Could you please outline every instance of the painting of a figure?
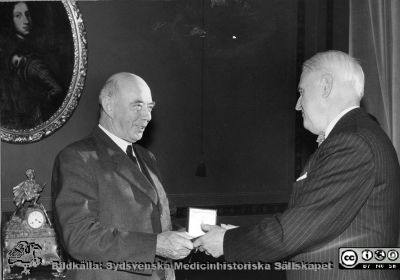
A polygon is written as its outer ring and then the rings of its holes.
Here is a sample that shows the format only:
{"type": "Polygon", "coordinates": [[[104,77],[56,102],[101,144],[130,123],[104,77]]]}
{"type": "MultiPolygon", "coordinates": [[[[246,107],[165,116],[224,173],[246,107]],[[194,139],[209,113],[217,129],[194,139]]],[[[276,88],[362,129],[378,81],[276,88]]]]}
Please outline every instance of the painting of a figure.
{"type": "Polygon", "coordinates": [[[2,127],[18,129],[25,129],[34,127],[49,119],[55,112],[62,102],[66,92],[66,88],[70,82],[73,66],[73,47],[70,28],[62,3],[52,3],[52,7],[46,7],[45,3],[22,2],[12,2],[10,3],[1,3],[1,9],[3,22],[1,36],[1,75],[2,82],[0,99],[1,113],[1,121],[2,127]],[[64,21],[60,17],[64,14],[64,21]]]}
{"type": "Polygon", "coordinates": [[[68,94],[74,70],[74,41],[69,18],[64,3],[56,1],[36,2],[29,1],[25,2],[0,2],[0,105],[1,117],[0,121],[2,129],[19,130],[25,130],[37,127],[50,120],[60,107],[68,94]]]}

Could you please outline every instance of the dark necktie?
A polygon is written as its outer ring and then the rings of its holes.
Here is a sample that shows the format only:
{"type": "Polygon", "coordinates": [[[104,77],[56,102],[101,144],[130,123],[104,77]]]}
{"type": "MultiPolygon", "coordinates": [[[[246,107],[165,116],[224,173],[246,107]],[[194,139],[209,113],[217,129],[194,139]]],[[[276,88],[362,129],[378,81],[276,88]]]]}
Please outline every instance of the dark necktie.
{"type": "Polygon", "coordinates": [[[132,145],[128,145],[126,151],[126,153],[131,160],[137,165],[140,170],[141,170],[140,166],[137,159],[134,155],[133,153],[133,149],[132,145]]]}

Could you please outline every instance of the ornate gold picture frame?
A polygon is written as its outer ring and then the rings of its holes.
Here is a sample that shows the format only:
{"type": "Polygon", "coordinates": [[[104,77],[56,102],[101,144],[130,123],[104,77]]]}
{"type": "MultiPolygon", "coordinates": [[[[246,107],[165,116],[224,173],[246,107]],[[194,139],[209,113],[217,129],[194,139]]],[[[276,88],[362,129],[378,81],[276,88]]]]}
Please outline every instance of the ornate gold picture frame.
{"type": "Polygon", "coordinates": [[[71,116],[77,106],[84,87],[87,65],[87,46],[86,33],[81,14],[75,1],[29,1],[23,2],[0,3],[0,16],[2,23],[0,29],[0,106],[1,141],[20,144],[36,142],[50,135],[63,126],[71,116]]]}

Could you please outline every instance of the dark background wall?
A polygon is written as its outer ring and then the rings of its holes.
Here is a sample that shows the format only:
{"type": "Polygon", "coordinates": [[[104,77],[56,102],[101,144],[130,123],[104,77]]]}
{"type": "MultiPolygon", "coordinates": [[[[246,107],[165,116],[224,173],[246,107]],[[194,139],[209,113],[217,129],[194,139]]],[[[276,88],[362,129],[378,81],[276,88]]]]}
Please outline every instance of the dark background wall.
{"type": "MultiPolygon", "coordinates": [[[[97,95],[106,78],[115,72],[126,71],[138,74],[147,81],[157,104],[152,123],[141,142],[156,154],[170,200],[178,206],[201,205],[230,205],[286,202],[295,176],[295,108],[298,74],[298,61],[328,47],[347,51],[348,39],[348,0],[282,0],[226,1],[227,5],[211,7],[211,1],[110,1],[78,2],[87,31],[88,47],[88,67],[85,88],[79,104],[71,118],[59,131],[37,143],[21,145],[2,143],[1,157],[2,211],[13,211],[12,187],[24,179],[24,171],[28,168],[35,168],[38,182],[46,182],[47,186],[40,200],[50,209],[50,188],[52,164],[56,155],[64,146],[87,135],[97,123],[97,95]],[[194,176],[202,160],[206,167],[206,177],[194,176]],[[304,34],[298,34],[299,29],[303,28],[304,34]],[[299,20],[299,12],[305,17],[299,20]]],[[[305,155],[315,145],[312,141],[308,148],[301,147],[305,155]]]]}
{"type": "MultiPolygon", "coordinates": [[[[35,168],[38,182],[46,182],[47,186],[40,200],[50,211],[50,187],[52,166],[56,154],[68,144],[89,134],[97,122],[98,109],[97,95],[106,78],[115,72],[128,71],[142,76],[152,89],[153,98],[157,103],[152,122],[141,143],[151,149],[157,157],[170,200],[177,206],[207,206],[218,207],[219,221],[243,226],[257,222],[266,214],[283,210],[275,205],[285,205],[291,190],[291,183],[300,171],[309,154],[316,148],[315,137],[302,128],[301,116],[293,111],[297,97],[296,89],[302,62],[317,52],[329,49],[348,50],[348,0],[227,0],[225,5],[211,7],[211,0],[153,1],[79,1],[79,5],[87,31],[88,47],[88,64],[86,84],[79,105],[69,121],[57,132],[37,143],[21,145],[1,143],[1,178],[2,212],[13,211],[12,187],[24,179],[24,173],[27,168],[35,168]],[[195,176],[196,171],[203,171],[201,163],[205,164],[205,176],[195,176]]],[[[191,272],[178,271],[177,279],[285,279],[284,272],[197,271],[191,272]]],[[[185,224],[184,214],[178,211],[176,222],[185,224]]]]}

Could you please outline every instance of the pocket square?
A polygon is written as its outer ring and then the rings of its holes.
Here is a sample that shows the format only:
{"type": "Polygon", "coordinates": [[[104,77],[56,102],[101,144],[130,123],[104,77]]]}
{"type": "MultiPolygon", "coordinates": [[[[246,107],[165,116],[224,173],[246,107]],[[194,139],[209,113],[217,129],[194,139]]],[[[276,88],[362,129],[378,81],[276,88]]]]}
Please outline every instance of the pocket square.
{"type": "Polygon", "coordinates": [[[305,173],[298,178],[297,178],[296,182],[307,178],[307,172],[305,172],[305,173]]]}

